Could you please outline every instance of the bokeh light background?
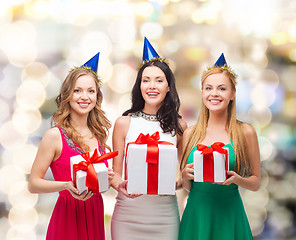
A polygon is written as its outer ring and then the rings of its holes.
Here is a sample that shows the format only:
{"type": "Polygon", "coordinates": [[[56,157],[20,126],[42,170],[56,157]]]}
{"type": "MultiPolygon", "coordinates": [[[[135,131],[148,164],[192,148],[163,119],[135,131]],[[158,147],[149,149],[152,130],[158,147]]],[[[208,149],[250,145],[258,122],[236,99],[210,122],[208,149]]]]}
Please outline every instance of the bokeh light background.
{"type": "MultiPolygon", "coordinates": [[[[175,74],[178,89],[182,103],[181,112],[188,125],[192,125],[198,116],[200,104],[200,75],[207,66],[212,65],[223,51],[228,62],[238,75],[237,100],[238,118],[252,124],[256,128],[260,142],[262,171],[262,186],[258,192],[241,190],[242,195],[255,239],[296,239],[296,175],[295,171],[296,149],[296,0],[199,0],[164,0],[154,1],[118,0],[114,1],[96,0],[5,0],[0,3],[0,239],[18,240],[23,239],[44,239],[46,228],[58,194],[30,194],[27,189],[27,181],[29,172],[42,136],[50,126],[50,119],[56,108],[54,100],[59,91],[61,83],[71,67],[81,65],[97,52],[101,52],[98,72],[104,82],[102,89],[104,96],[103,108],[112,122],[130,106],[130,93],[142,55],[143,39],[146,35],[160,55],[167,58],[175,74]]],[[[106,238],[110,239],[110,221],[115,201],[115,191],[111,190],[103,194],[105,205],[106,238]]],[[[179,202],[181,213],[186,197],[184,191],[178,191],[179,202]]],[[[46,175],[46,179],[53,179],[49,170],[46,175]]],[[[111,145],[111,128],[109,142],[111,145]]]]}

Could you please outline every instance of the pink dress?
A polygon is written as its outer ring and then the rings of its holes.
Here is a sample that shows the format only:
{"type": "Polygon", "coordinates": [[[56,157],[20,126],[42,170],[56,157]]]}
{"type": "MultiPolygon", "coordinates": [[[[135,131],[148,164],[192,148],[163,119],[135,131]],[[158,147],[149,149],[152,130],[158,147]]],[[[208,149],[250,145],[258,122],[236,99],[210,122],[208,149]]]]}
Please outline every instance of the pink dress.
{"type": "MultiPolygon", "coordinates": [[[[51,240],[105,240],[104,225],[104,209],[102,197],[100,193],[94,195],[89,199],[85,201],[74,199],[68,190],[65,190],[60,192],[48,227],[46,239],[51,240]]],[[[61,156],[56,160],[51,163],[50,167],[54,177],[55,181],[71,181],[70,161],[70,157],[80,154],[83,152],[69,137],[66,132],[66,131],[58,127],[61,133],[63,146],[61,156]]],[[[99,151],[101,154],[105,153],[105,149],[103,149],[99,142],[99,151]]]]}

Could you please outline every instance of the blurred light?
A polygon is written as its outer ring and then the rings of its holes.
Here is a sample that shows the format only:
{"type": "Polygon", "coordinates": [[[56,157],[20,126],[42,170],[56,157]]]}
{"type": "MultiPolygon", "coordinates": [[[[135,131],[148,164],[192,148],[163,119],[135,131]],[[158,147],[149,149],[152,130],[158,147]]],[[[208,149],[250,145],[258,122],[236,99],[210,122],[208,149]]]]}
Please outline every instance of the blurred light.
{"type": "Polygon", "coordinates": [[[271,228],[279,230],[280,232],[284,232],[286,229],[292,226],[293,216],[291,212],[286,207],[282,206],[278,206],[269,213],[268,223],[273,227],[271,228]]]}
{"type": "Polygon", "coordinates": [[[6,235],[6,240],[36,240],[36,234],[34,230],[30,229],[24,229],[24,227],[17,225],[16,226],[12,226],[8,231],[6,235]]]}
{"type": "Polygon", "coordinates": [[[266,40],[262,38],[247,37],[243,42],[243,46],[246,53],[247,53],[248,57],[250,57],[252,61],[257,61],[255,62],[261,61],[261,60],[266,58],[266,53],[268,45],[266,40]]]}
{"type": "Polygon", "coordinates": [[[296,77],[296,66],[289,66],[285,68],[281,76],[281,79],[283,83],[288,91],[296,92],[295,75],[296,77]]]}
{"type": "Polygon", "coordinates": [[[292,61],[296,62],[296,48],[290,50],[288,55],[291,61],[292,61]]]}
{"type": "Polygon", "coordinates": [[[98,68],[98,74],[102,81],[104,83],[109,82],[113,74],[113,68],[114,68],[110,60],[102,54],[100,57],[98,68]]]}
{"type": "Polygon", "coordinates": [[[268,138],[264,137],[259,137],[259,141],[260,151],[260,157],[261,161],[267,160],[271,160],[271,156],[275,156],[275,153],[276,149],[268,138]]]}
{"type": "Polygon", "coordinates": [[[5,26],[11,22],[13,18],[13,14],[12,9],[7,5],[12,1],[2,1],[0,11],[0,30],[1,32],[1,28],[5,27],[5,26]],[[6,3],[6,7],[5,5],[6,3]]]}
{"type": "Polygon", "coordinates": [[[277,46],[278,45],[282,45],[287,43],[289,39],[289,37],[288,33],[284,32],[277,32],[273,34],[270,38],[270,40],[272,44],[277,46]]]}
{"type": "Polygon", "coordinates": [[[260,109],[255,106],[252,106],[248,112],[248,115],[250,118],[251,119],[257,123],[262,127],[266,126],[267,125],[271,122],[272,116],[271,110],[268,108],[260,108],[260,109]]]}
{"type": "Polygon", "coordinates": [[[20,132],[24,133],[25,134],[33,133],[35,131],[40,127],[42,121],[42,117],[40,111],[37,109],[29,109],[17,108],[14,112],[12,118],[13,123],[15,128],[16,129],[20,132]]]}
{"type": "Polygon", "coordinates": [[[45,0],[37,0],[28,3],[24,5],[25,7],[25,11],[27,15],[32,17],[35,18],[39,19],[43,19],[47,17],[50,10],[50,2],[45,0]]]}
{"type": "Polygon", "coordinates": [[[154,10],[153,6],[150,3],[142,1],[141,2],[135,3],[134,10],[134,12],[138,15],[142,17],[146,17],[147,18],[151,16],[153,14],[154,10]]]}
{"type": "MultiPolygon", "coordinates": [[[[141,36],[145,36],[150,40],[154,40],[160,38],[163,32],[163,27],[158,23],[152,22],[148,22],[143,24],[142,25],[140,29],[141,35],[141,36]]],[[[152,42],[151,44],[154,46],[154,45],[152,42]]]]}
{"type": "MultiPolygon", "coordinates": [[[[23,134],[17,130],[11,120],[1,125],[0,130],[0,145],[1,143],[3,147],[7,149],[15,149],[20,147],[24,145],[26,142],[28,138],[28,136],[27,134],[23,134]]],[[[1,180],[0,182],[1,184],[1,180]]]]}
{"type": "Polygon", "coordinates": [[[127,65],[123,64],[117,64],[115,65],[114,66],[114,70],[112,78],[108,81],[108,84],[111,89],[117,93],[126,93],[130,91],[131,91],[132,88],[135,80],[136,78],[136,74],[137,74],[136,70],[127,65]]]}
{"type": "Polygon", "coordinates": [[[166,52],[173,53],[177,52],[179,50],[180,46],[179,42],[176,40],[172,40],[168,41],[164,46],[164,49],[166,52]]]}
{"type": "Polygon", "coordinates": [[[0,98],[0,124],[4,121],[7,120],[10,115],[10,111],[9,104],[4,100],[0,98]]]}
{"type": "MultiPolygon", "coordinates": [[[[112,43],[108,35],[103,32],[96,31],[92,31],[90,32],[84,33],[82,39],[79,44],[81,47],[82,52],[86,54],[83,54],[88,56],[90,57],[85,59],[87,60],[89,59],[99,51],[104,55],[108,56],[111,54],[112,50],[112,43]]],[[[81,62],[81,55],[79,55],[75,57],[81,62]]],[[[100,63],[100,58],[99,60],[99,65],[100,63]]]]}
{"type": "Polygon", "coordinates": [[[176,15],[171,13],[166,13],[168,14],[163,13],[160,19],[160,21],[161,25],[165,27],[172,26],[177,23],[178,19],[176,15]]]}
{"type": "Polygon", "coordinates": [[[189,47],[187,48],[186,48],[184,53],[185,53],[186,58],[190,59],[188,60],[199,61],[205,59],[207,55],[207,53],[206,49],[199,47],[189,47]]]}
{"type": "Polygon", "coordinates": [[[131,107],[131,94],[129,93],[127,94],[125,94],[121,96],[118,102],[117,109],[118,112],[121,113],[122,113],[128,109],[132,108],[131,107]]]}
{"type": "Polygon", "coordinates": [[[251,100],[254,106],[259,109],[264,108],[271,106],[275,99],[275,93],[273,87],[270,86],[272,85],[265,83],[258,83],[252,91],[251,94],[251,100]]]}
{"type": "Polygon", "coordinates": [[[21,20],[15,22],[8,25],[4,28],[0,30],[0,47],[7,56],[10,63],[18,67],[22,67],[32,62],[36,59],[37,55],[37,50],[35,44],[36,35],[37,35],[35,27],[30,23],[26,21],[21,20]]]}
{"type": "Polygon", "coordinates": [[[29,205],[25,204],[20,204],[13,206],[9,212],[8,217],[9,221],[12,226],[19,226],[21,231],[25,231],[34,229],[38,222],[38,214],[35,208],[33,208],[29,205]]]}
{"type": "Polygon", "coordinates": [[[24,82],[19,86],[19,87],[16,94],[16,100],[18,104],[22,107],[26,109],[38,109],[44,102],[46,98],[46,93],[43,85],[36,81],[28,80],[24,82]]]}
{"type": "Polygon", "coordinates": [[[217,22],[219,7],[220,6],[219,2],[215,1],[211,1],[213,2],[208,2],[204,4],[198,9],[193,11],[191,15],[191,18],[194,23],[199,24],[204,23],[213,24],[217,22]],[[216,3],[211,3],[214,2],[216,3]]]}
{"type": "Polygon", "coordinates": [[[296,103],[296,97],[288,97],[285,102],[284,104],[283,113],[286,117],[295,118],[296,118],[296,107],[295,109],[296,103]]]}
{"type": "MultiPolygon", "coordinates": [[[[58,95],[59,94],[62,83],[62,81],[55,76],[51,71],[49,74],[50,78],[50,82],[48,84],[45,89],[46,93],[46,99],[48,100],[52,98],[56,98],[58,95]]],[[[66,75],[65,76],[66,78],[66,75]]]]}
{"type": "Polygon", "coordinates": [[[13,183],[9,191],[8,196],[9,201],[12,206],[17,206],[21,204],[26,204],[26,206],[30,206],[32,208],[35,206],[38,200],[38,194],[31,194],[28,190],[28,183],[25,181],[19,181],[13,183]]]}
{"type": "Polygon", "coordinates": [[[29,174],[35,158],[37,153],[38,148],[35,146],[30,144],[26,144],[26,145],[21,146],[18,150],[13,152],[13,156],[12,160],[14,165],[20,167],[24,173],[25,174],[29,174]]]}
{"type": "Polygon", "coordinates": [[[26,81],[28,80],[32,81],[36,81],[40,83],[44,86],[47,86],[50,81],[50,76],[48,67],[44,64],[39,62],[34,62],[26,66],[22,72],[22,81],[26,81]]]}
{"type": "Polygon", "coordinates": [[[0,190],[4,193],[8,195],[13,183],[20,181],[23,182],[25,181],[25,176],[22,172],[19,167],[16,167],[12,165],[4,165],[0,170],[0,190]]]}

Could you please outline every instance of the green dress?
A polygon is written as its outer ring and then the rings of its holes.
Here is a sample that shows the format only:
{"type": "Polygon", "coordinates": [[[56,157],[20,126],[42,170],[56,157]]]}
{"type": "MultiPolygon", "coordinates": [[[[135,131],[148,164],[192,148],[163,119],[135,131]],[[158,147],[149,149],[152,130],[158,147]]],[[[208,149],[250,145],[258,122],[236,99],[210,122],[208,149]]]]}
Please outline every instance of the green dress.
{"type": "MultiPolygon", "coordinates": [[[[187,201],[186,207],[183,214],[179,230],[179,240],[251,240],[253,239],[250,227],[238,189],[237,184],[222,185],[204,182],[193,182],[187,201]]],[[[229,169],[232,170],[234,169],[235,160],[234,151],[230,143],[224,146],[229,149],[229,169]]],[[[193,152],[196,151],[196,146],[190,154],[187,160],[188,164],[193,162],[193,152]]]]}

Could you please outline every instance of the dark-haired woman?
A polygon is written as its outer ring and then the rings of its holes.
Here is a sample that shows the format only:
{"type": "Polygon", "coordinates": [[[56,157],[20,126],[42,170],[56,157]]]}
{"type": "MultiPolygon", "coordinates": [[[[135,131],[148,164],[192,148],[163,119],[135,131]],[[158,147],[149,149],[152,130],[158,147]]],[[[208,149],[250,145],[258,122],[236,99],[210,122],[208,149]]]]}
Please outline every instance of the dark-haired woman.
{"type": "Polygon", "coordinates": [[[182,139],[183,130],[187,127],[185,122],[181,118],[178,112],[180,104],[178,95],[175,86],[175,79],[173,74],[168,65],[162,59],[156,58],[145,63],[139,70],[135,84],[132,91],[132,107],[128,110],[122,116],[118,118],[115,124],[113,134],[113,145],[114,151],[119,151],[119,155],[113,160],[113,167],[115,175],[111,185],[118,191],[117,201],[115,207],[111,223],[111,234],[113,240],[128,240],[133,239],[154,240],[170,240],[177,239],[179,223],[179,216],[176,196],[141,195],[132,194],[128,194],[126,188],[127,181],[122,181],[123,162],[125,149],[128,142],[134,142],[140,133],[147,134],[152,134],[157,131],[160,133],[160,140],[170,142],[177,146],[179,152],[181,153],[182,139]]]}

